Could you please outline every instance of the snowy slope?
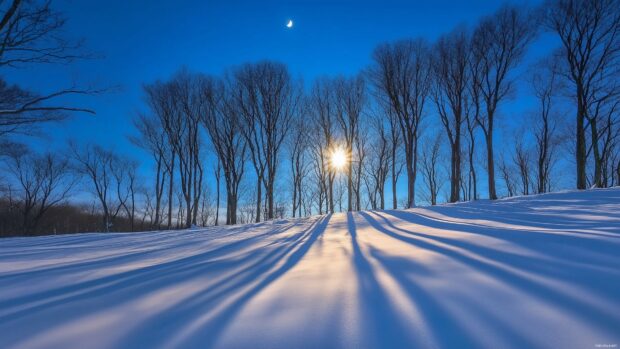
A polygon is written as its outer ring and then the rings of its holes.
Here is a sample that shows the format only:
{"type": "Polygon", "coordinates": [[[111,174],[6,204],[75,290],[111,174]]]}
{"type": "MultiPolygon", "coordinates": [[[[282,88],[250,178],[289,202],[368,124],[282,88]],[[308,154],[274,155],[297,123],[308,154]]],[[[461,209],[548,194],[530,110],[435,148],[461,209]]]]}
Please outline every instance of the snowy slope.
{"type": "Polygon", "coordinates": [[[0,240],[0,348],[404,348],[595,348],[597,344],[620,344],[620,187],[615,189],[560,193],[488,202],[484,201],[402,211],[363,212],[224,228],[133,234],[86,234],[0,240]]]}

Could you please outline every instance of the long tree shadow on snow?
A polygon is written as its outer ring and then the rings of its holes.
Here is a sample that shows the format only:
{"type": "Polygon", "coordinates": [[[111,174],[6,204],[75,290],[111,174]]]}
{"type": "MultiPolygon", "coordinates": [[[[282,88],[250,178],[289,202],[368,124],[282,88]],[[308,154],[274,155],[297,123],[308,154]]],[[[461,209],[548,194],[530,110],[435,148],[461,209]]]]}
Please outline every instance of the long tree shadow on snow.
{"type": "MultiPolygon", "coordinates": [[[[211,270],[227,270],[241,267],[244,271],[226,277],[205,289],[179,301],[174,298],[162,299],[167,302],[173,301],[170,305],[154,311],[136,328],[128,328],[125,339],[120,339],[119,345],[130,347],[157,346],[183,330],[184,325],[211,313],[220,302],[228,301],[230,294],[241,295],[231,306],[218,315],[221,320],[217,326],[222,328],[246,302],[261,289],[285,273],[299,260],[325,228],[330,217],[323,217],[313,222],[299,232],[278,238],[269,244],[274,246],[267,255],[262,254],[264,246],[259,243],[266,234],[277,236],[298,225],[305,223],[304,219],[264,234],[260,234],[209,250],[184,257],[136,269],[11,299],[0,302],[4,314],[0,318],[0,324],[19,320],[22,316],[35,314],[51,308],[64,309],[63,320],[53,328],[39,328],[33,324],[32,331],[42,333],[72,323],[86,323],[79,320],[98,315],[95,313],[84,313],[79,308],[81,302],[91,303],[104,296],[107,304],[106,309],[124,308],[140,301],[142,295],[165,293],[166,287],[204,280],[203,272],[211,270]],[[284,264],[272,271],[284,259],[284,264]],[[152,328],[160,328],[161,331],[153,332],[152,328]],[[234,253],[238,249],[242,249],[242,254],[234,253]],[[69,311],[71,305],[76,311],[69,311]],[[257,279],[259,284],[254,285],[257,279]]],[[[196,346],[204,347],[206,343],[213,343],[216,329],[199,330],[193,337],[200,339],[196,346]]],[[[7,345],[17,345],[26,338],[7,336],[1,341],[7,345]]]]}
{"type": "MultiPolygon", "coordinates": [[[[618,303],[618,295],[596,293],[596,283],[605,282],[613,282],[613,275],[602,272],[596,273],[591,270],[583,270],[579,275],[588,281],[580,280],[579,288],[587,286],[593,292],[591,296],[612,306],[595,308],[585,300],[574,295],[568,290],[552,287],[539,281],[538,276],[551,279],[559,279],[567,285],[574,285],[574,269],[572,274],[557,275],[553,272],[561,269],[563,261],[551,260],[537,260],[473,244],[460,240],[401,229],[381,214],[361,212],[361,214],[373,228],[386,235],[419,248],[431,251],[451,259],[525,293],[561,310],[572,317],[588,323],[594,322],[597,327],[612,333],[616,331],[615,326],[620,320],[617,313],[613,312],[613,305],[618,303]]],[[[431,304],[433,299],[405,275],[408,263],[397,263],[375,251],[373,255],[401,284],[416,304],[424,308],[424,316],[430,316],[431,326],[438,333],[443,333],[446,323],[450,324],[450,316],[440,310],[438,314],[431,304]]],[[[521,343],[520,347],[533,347],[521,336],[515,334],[508,338],[508,343],[521,343]]],[[[456,224],[449,226],[442,224],[440,228],[460,232],[464,226],[456,224]]],[[[492,326],[499,326],[501,319],[495,318],[481,319],[492,326]]],[[[409,212],[396,211],[387,213],[408,217],[416,214],[409,212]]],[[[457,322],[448,326],[458,334],[460,326],[457,322]]],[[[495,236],[505,234],[504,230],[494,228],[495,236]]],[[[471,314],[485,314],[485,309],[477,309],[471,314]]],[[[512,333],[508,327],[499,333],[512,333]]],[[[475,234],[473,227],[469,234],[475,234]]],[[[540,249],[539,245],[530,247],[540,249]]],[[[523,232],[515,232],[524,235],[528,234],[523,232]]]]}
{"type": "Polygon", "coordinates": [[[530,225],[540,228],[554,228],[568,229],[572,233],[587,231],[587,235],[596,235],[608,237],[620,238],[618,227],[620,217],[616,211],[616,207],[608,207],[610,203],[620,202],[620,190],[590,190],[586,192],[554,193],[511,198],[496,201],[484,200],[476,201],[465,204],[460,203],[454,205],[434,206],[427,209],[460,221],[463,224],[477,225],[473,218],[480,216],[487,217],[493,217],[494,222],[526,226],[530,225]],[[579,217],[588,217],[583,220],[579,217]]]}
{"type": "MultiPolygon", "coordinates": [[[[584,268],[589,268],[594,264],[575,260],[575,251],[569,247],[572,247],[579,251],[595,251],[597,256],[600,257],[594,265],[614,269],[617,253],[620,242],[616,239],[619,235],[605,235],[601,236],[594,233],[579,233],[555,231],[551,232],[542,230],[535,226],[520,225],[528,230],[522,230],[517,227],[505,227],[500,224],[494,224],[504,222],[505,215],[492,215],[493,219],[487,225],[478,223],[470,223],[434,217],[415,211],[395,211],[373,212],[393,226],[391,220],[386,219],[385,214],[407,223],[419,224],[421,230],[427,227],[477,236],[502,240],[548,256],[546,249],[553,248],[554,256],[566,257],[562,260],[584,268]]],[[[445,238],[445,241],[467,244],[467,241],[445,238]]],[[[426,234],[425,237],[441,239],[443,237],[436,235],[426,234]]],[[[546,265],[532,265],[532,267],[549,267],[546,265]]],[[[425,234],[421,231],[418,231],[414,234],[425,234]]],[[[564,271],[562,270],[553,270],[554,273],[564,271]]],[[[404,229],[403,231],[407,233],[413,233],[404,229]]],[[[479,244],[474,246],[482,248],[479,244]]],[[[529,259],[524,259],[525,263],[529,259]]]]}
{"type": "Polygon", "coordinates": [[[262,290],[284,275],[298,263],[323,233],[332,215],[326,215],[304,230],[279,242],[275,250],[251,263],[241,272],[226,278],[201,292],[185,300],[164,313],[152,317],[141,323],[139,327],[132,330],[129,338],[122,338],[122,344],[128,347],[146,346],[155,347],[198,347],[209,348],[215,345],[225,330],[247,303],[262,290]],[[152,333],[152,328],[166,328],[158,333],[152,333]]]}
{"type": "MultiPolygon", "coordinates": [[[[287,230],[297,224],[292,224],[278,230],[264,233],[239,240],[223,246],[169,261],[89,280],[79,283],[66,285],[58,288],[9,299],[0,302],[0,309],[13,308],[20,309],[0,317],[0,322],[15,320],[22,316],[56,306],[62,306],[67,303],[102,296],[112,292],[118,292],[125,288],[142,282],[150,284],[161,279],[170,282],[181,280],[188,275],[194,274],[203,268],[208,267],[212,259],[225,253],[230,250],[241,248],[253,242],[259,241],[267,235],[274,235],[287,230]],[[174,280],[168,278],[173,276],[174,280]]],[[[103,266],[108,267],[120,266],[138,256],[146,256],[149,251],[131,254],[134,258],[122,256],[105,257],[99,260],[75,263],[64,266],[52,268],[43,268],[48,276],[52,273],[60,275],[69,271],[80,271],[94,266],[101,267],[96,261],[103,262],[103,266]]],[[[41,273],[37,270],[21,274],[0,277],[0,282],[11,282],[16,277],[28,279],[41,273]]]]}
{"type": "Polygon", "coordinates": [[[360,317],[356,320],[360,322],[359,334],[365,337],[359,339],[367,348],[377,348],[381,347],[392,348],[410,347],[415,339],[407,325],[401,322],[398,315],[398,310],[394,308],[388,296],[376,278],[373,268],[367,259],[358,242],[356,223],[351,212],[347,212],[347,219],[348,231],[351,238],[352,252],[352,258],[359,290],[358,303],[360,317]]]}

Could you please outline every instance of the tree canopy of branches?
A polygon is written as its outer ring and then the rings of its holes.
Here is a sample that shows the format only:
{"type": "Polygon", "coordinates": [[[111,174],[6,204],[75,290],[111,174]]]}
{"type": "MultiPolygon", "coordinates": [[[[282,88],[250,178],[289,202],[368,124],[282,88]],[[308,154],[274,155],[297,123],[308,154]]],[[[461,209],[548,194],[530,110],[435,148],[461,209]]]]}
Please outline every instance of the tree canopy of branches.
{"type": "Polygon", "coordinates": [[[543,60],[536,68],[531,78],[531,85],[539,105],[533,125],[533,134],[536,141],[535,147],[536,165],[536,193],[544,193],[551,190],[551,171],[554,164],[557,159],[557,151],[560,141],[557,128],[557,117],[554,112],[553,108],[556,103],[558,78],[557,73],[557,59],[543,60]]]}
{"type": "Polygon", "coordinates": [[[174,155],[178,160],[179,178],[186,210],[185,221],[185,226],[189,227],[196,224],[200,197],[202,191],[203,171],[201,151],[200,131],[199,127],[204,107],[204,99],[202,77],[191,73],[186,70],[182,70],[167,82],[158,82],[144,87],[147,95],[147,102],[154,113],[159,119],[167,136],[168,142],[174,151],[174,155]]]}
{"type": "Polygon", "coordinates": [[[481,98],[483,112],[476,114],[476,120],[482,131],[486,140],[487,156],[487,172],[489,195],[489,199],[497,199],[495,183],[495,173],[493,139],[496,115],[500,102],[507,98],[513,89],[513,81],[509,74],[522,59],[530,42],[534,39],[536,32],[536,27],[533,16],[529,12],[514,7],[504,6],[493,15],[485,18],[480,22],[473,33],[472,42],[472,81],[481,98]]]}
{"type": "Polygon", "coordinates": [[[102,220],[102,229],[107,232],[113,227],[114,220],[117,216],[123,206],[123,202],[127,196],[117,188],[122,184],[115,181],[116,177],[114,172],[120,164],[118,164],[118,157],[111,151],[98,146],[91,146],[81,147],[73,143],[71,147],[76,172],[88,182],[89,186],[99,202],[103,211],[102,220]],[[121,192],[121,198],[115,195],[121,192]]]}
{"type": "Polygon", "coordinates": [[[318,135],[317,140],[313,145],[313,156],[321,189],[320,193],[325,195],[326,212],[334,213],[334,188],[335,172],[328,160],[331,152],[336,145],[335,134],[336,113],[334,89],[332,80],[325,78],[319,78],[314,84],[307,98],[308,111],[311,116],[313,130],[318,135]]]}
{"type": "Polygon", "coordinates": [[[374,64],[368,73],[380,99],[380,103],[385,104],[397,119],[405,151],[407,178],[407,207],[413,207],[415,203],[415,186],[417,170],[418,144],[420,124],[425,110],[426,101],[430,91],[431,74],[430,61],[430,47],[424,40],[408,40],[389,44],[383,44],[376,48],[373,54],[374,64]]]}
{"type": "Polygon", "coordinates": [[[153,214],[150,222],[153,228],[159,228],[162,222],[163,212],[164,187],[167,179],[171,174],[167,170],[169,167],[168,162],[170,159],[171,148],[166,140],[166,135],[163,128],[156,117],[139,114],[134,121],[134,125],[139,133],[139,137],[131,137],[130,139],[134,144],[150,153],[155,164],[155,182],[153,187],[155,192],[155,201],[153,209],[153,214]]]}
{"type": "Polygon", "coordinates": [[[308,105],[304,104],[303,113],[299,113],[293,120],[289,134],[288,141],[289,156],[292,186],[291,211],[294,218],[297,210],[297,216],[302,217],[302,207],[304,199],[303,194],[304,183],[309,171],[308,156],[308,149],[310,142],[308,129],[304,123],[304,116],[306,115],[308,105]]]}
{"type": "MultiPolygon", "coordinates": [[[[353,146],[360,143],[359,134],[360,123],[364,106],[366,102],[365,84],[361,75],[353,78],[347,78],[341,77],[334,80],[336,107],[336,119],[340,127],[343,136],[345,151],[348,157],[347,166],[347,207],[348,211],[354,210],[353,201],[354,186],[353,167],[353,146]]],[[[361,162],[360,152],[358,152],[358,156],[356,161],[361,162]]],[[[355,189],[360,188],[358,182],[355,189]]]]}
{"type": "Polygon", "coordinates": [[[374,135],[371,141],[374,146],[369,149],[369,159],[366,164],[368,194],[370,203],[372,209],[385,209],[385,185],[392,166],[392,160],[391,156],[392,150],[392,145],[389,132],[382,117],[375,117],[372,121],[372,130],[374,135]]]}
{"type": "MultiPolygon", "coordinates": [[[[81,41],[73,41],[65,39],[62,32],[66,21],[62,14],[51,8],[51,1],[27,0],[0,1],[0,68],[15,68],[38,64],[65,63],[88,57],[81,50],[82,45],[81,41]]],[[[58,102],[58,97],[68,95],[91,94],[101,92],[93,89],[81,89],[74,87],[57,90],[47,94],[39,94],[24,90],[18,86],[10,85],[0,77],[0,141],[8,135],[18,132],[32,132],[32,127],[44,122],[64,120],[70,112],[84,112],[94,114],[93,109],[71,106],[58,102]]]]}
{"type": "Polygon", "coordinates": [[[469,80],[470,76],[468,68],[470,49],[466,31],[461,28],[445,36],[440,38],[436,44],[433,62],[433,74],[434,80],[432,93],[441,121],[444,126],[451,149],[450,202],[456,202],[460,200],[461,178],[461,134],[463,124],[467,117],[468,93],[469,80]]]}
{"type": "Polygon", "coordinates": [[[240,117],[243,121],[242,133],[246,139],[257,177],[256,221],[260,221],[260,217],[262,198],[262,185],[264,185],[267,203],[267,219],[274,219],[274,186],[280,158],[282,145],[294,114],[298,110],[301,94],[301,90],[297,83],[291,77],[286,66],[282,64],[267,61],[254,64],[247,64],[234,70],[234,101],[239,110],[240,117]]]}
{"type": "Polygon", "coordinates": [[[586,123],[590,124],[595,170],[594,181],[597,186],[602,186],[603,158],[599,144],[600,134],[598,128],[599,118],[609,114],[605,113],[617,103],[620,92],[618,81],[620,77],[620,0],[593,0],[589,1],[569,0],[553,0],[546,4],[546,26],[558,35],[562,44],[560,51],[564,64],[560,74],[572,85],[572,96],[576,103],[576,137],[575,152],[577,189],[585,189],[587,185],[586,174],[587,151],[586,138],[586,123]]]}
{"type": "Polygon", "coordinates": [[[440,172],[441,140],[440,135],[436,133],[433,138],[426,142],[422,150],[421,163],[421,169],[423,180],[426,188],[426,200],[432,205],[437,205],[439,192],[443,181],[442,175],[440,172]]]}
{"type": "Polygon", "coordinates": [[[229,87],[219,80],[212,78],[205,81],[204,91],[206,99],[206,107],[202,121],[210,137],[212,145],[218,159],[218,164],[223,169],[226,186],[227,208],[226,224],[237,224],[237,211],[239,191],[239,187],[244,171],[244,166],[246,159],[247,144],[242,134],[239,111],[234,104],[234,100],[229,87]]]}
{"type": "Polygon", "coordinates": [[[49,153],[38,155],[22,149],[14,149],[9,155],[8,169],[17,179],[18,187],[16,191],[20,203],[21,219],[21,230],[22,234],[28,234],[37,230],[40,221],[50,209],[66,201],[75,182],[72,178],[68,160],[59,156],[49,153]]]}

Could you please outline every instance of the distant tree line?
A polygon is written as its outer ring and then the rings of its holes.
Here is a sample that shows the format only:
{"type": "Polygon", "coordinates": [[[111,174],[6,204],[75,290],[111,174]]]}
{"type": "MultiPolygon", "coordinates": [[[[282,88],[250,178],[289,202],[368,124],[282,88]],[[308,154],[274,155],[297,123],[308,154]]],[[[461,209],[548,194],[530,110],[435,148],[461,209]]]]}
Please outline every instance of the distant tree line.
{"type": "MultiPolygon", "coordinates": [[[[411,208],[419,203],[432,204],[506,196],[543,193],[562,187],[611,187],[620,183],[620,0],[550,0],[533,10],[507,4],[472,27],[461,26],[432,42],[418,38],[380,44],[374,49],[370,66],[354,76],[321,77],[305,85],[280,62],[264,61],[233,67],[217,77],[182,69],[169,79],[145,84],[143,90],[147,108],[132,119],[138,135],[130,137],[132,143],[149,154],[154,176],[139,175],[139,162],[101,146],[69,144],[67,155],[37,153],[9,140],[12,133],[23,132],[21,127],[64,118],[68,112],[91,112],[82,108],[48,106],[49,96],[37,97],[16,87],[1,85],[0,138],[4,144],[0,231],[4,235],[78,232],[88,230],[119,231],[153,230],[208,225],[256,222],[289,216],[298,217],[346,210],[411,208]],[[534,64],[525,65],[528,48],[543,33],[552,34],[560,45],[534,64]],[[523,86],[537,108],[522,114],[508,113],[504,108],[523,86]],[[347,156],[346,168],[336,168],[330,158],[340,148],[347,156]],[[78,206],[71,196],[86,192],[95,199],[92,205],[78,206]],[[398,185],[406,189],[406,197],[398,197],[398,185]]],[[[46,3],[42,6],[51,33],[59,25],[46,3]]],[[[62,41],[54,58],[75,48],[62,41]]],[[[0,21],[0,37],[12,35],[8,30],[0,21]]],[[[34,11],[40,8],[29,2],[19,8],[34,11]]],[[[57,93],[94,93],[87,90],[62,90],[57,93]]],[[[3,53],[0,63],[13,61],[3,53]]],[[[67,52],[65,59],[78,57],[67,52]]]]}

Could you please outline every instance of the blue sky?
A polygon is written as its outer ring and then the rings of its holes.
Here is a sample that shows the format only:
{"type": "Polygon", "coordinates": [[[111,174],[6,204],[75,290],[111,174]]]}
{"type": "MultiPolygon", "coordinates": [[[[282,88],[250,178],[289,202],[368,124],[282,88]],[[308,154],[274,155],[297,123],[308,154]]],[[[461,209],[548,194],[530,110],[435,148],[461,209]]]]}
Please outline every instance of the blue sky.
{"type": "MultiPolygon", "coordinates": [[[[97,116],[78,115],[61,124],[46,127],[46,136],[29,142],[47,147],[62,147],[69,138],[82,142],[93,142],[109,146],[138,158],[144,155],[129,144],[125,136],[133,132],[131,119],[137,111],[144,109],[141,88],[142,84],[169,77],[183,65],[194,71],[217,74],[235,65],[265,59],[276,60],[287,64],[294,75],[303,78],[306,84],[319,75],[354,74],[370,64],[370,56],[375,46],[383,42],[412,37],[424,37],[431,41],[459,25],[474,25],[480,17],[492,13],[502,2],[485,0],[395,1],[197,1],[58,0],[53,5],[68,17],[67,36],[86,39],[86,48],[102,57],[69,65],[48,65],[4,72],[5,79],[42,93],[74,83],[99,87],[116,86],[120,88],[102,96],[71,99],[70,102],[95,109],[97,116]],[[290,18],[295,26],[289,30],[285,25],[290,18]]],[[[510,130],[511,119],[518,118],[532,105],[527,91],[520,88],[517,95],[518,102],[506,103],[504,110],[505,125],[510,130]]],[[[549,52],[549,39],[542,39],[533,46],[529,54],[529,62],[549,52]]],[[[142,172],[148,174],[149,164],[145,160],[142,172]]],[[[538,1],[521,1],[517,3],[536,5],[538,1]]]]}

